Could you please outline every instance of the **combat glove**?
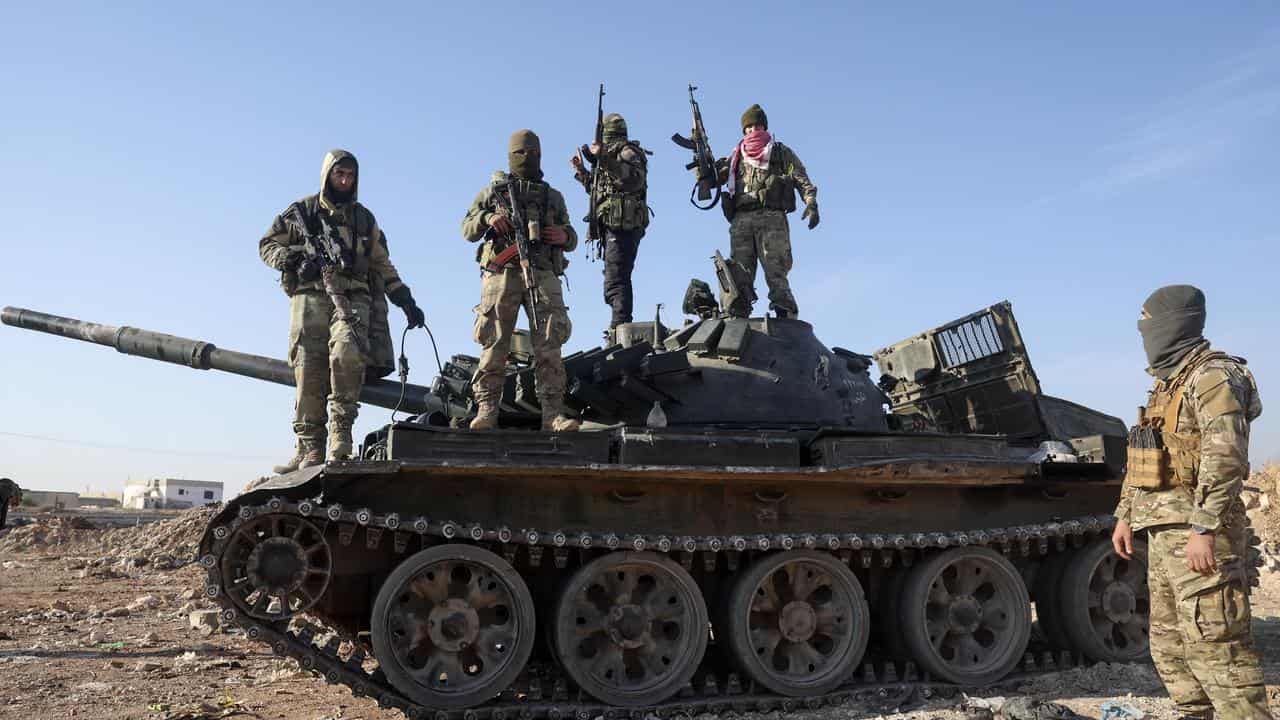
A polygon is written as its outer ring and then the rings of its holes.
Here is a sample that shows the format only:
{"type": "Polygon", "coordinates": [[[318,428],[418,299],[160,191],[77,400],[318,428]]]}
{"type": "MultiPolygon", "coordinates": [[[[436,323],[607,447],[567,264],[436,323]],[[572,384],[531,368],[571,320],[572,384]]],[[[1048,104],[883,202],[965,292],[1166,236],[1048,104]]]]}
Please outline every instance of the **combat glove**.
{"type": "Polygon", "coordinates": [[[322,268],[319,260],[311,257],[306,257],[301,261],[296,270],[299,280],[303,282],[309,282],[314,281],[320,278],[322,268]]]}
{"type": "Polygon", "coordinates": [[[292,273],[296,272],[300,264],[304,261],[305,255],[298,252],[289,252],[285,257],[280,267],[281,270],[288,273],[292,273]]]}
{"type": "Polygon", "coordinates": [[[416,304],[408,287],[403,285],[394,291],[387,293],[389,299],[405,313],[408,328],[425,327],[425,314],[416,304]]]}
{"type": "Polygon", "coordinates": [[[807,219],[808,223],[807,227],[811,230],[815,228],[819,223],[820,220],[818,206],[816,202],[817,201],[807,204],[803,213],[802,214],[802,219],[807,219]]]}

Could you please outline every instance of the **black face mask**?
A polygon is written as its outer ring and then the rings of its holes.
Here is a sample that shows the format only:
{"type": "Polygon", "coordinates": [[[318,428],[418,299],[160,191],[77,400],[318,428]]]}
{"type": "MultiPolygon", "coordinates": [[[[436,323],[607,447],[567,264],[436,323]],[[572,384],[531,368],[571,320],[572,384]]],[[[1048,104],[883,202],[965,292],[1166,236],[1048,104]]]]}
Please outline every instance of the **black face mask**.
{"type": "Polygon", "coordinates": [[[1168,379],[1190,353],[1208,342],[1203,336],[1206,316],[1203,292],[1187,284],[1161,288],[1151,295],[1143,306],[1149,316],[1138,321],[1138,327],[1143,339],[1144,348],[1152,374],[1162,379],[1168,379]]]}

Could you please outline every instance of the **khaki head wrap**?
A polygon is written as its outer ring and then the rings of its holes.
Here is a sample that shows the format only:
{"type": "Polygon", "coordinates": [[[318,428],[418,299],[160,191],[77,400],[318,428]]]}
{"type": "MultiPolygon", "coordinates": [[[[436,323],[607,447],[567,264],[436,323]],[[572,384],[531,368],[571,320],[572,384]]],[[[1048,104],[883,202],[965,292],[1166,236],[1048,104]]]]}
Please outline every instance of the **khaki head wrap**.
{"type": "Polygon", "coordinates": [[[511,173],[524,180],[539,180],[543,176],[540,167],[541,150],[539,137],[532,131],[525,128],[516,132],[511,136],[509,144],[509,168],[511,173]]]}

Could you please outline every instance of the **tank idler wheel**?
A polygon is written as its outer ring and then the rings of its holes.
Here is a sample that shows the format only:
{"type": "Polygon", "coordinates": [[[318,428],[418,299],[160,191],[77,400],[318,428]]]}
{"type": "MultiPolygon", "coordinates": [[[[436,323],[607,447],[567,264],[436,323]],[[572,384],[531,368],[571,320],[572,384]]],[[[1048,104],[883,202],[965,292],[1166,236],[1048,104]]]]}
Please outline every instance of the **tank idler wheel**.
{"type": "Polygon", "coordinates": [[[250,617],[271,621],[284,620],[306,611],[315,604],[327,589],[332,574],[332,554],[322,531],[305,518],[285,514],[269,514],[256,517],[240,526],[229,538],[220,558],[220,568],[225,591],[236,607],[250,617]]]}
{"type": "Polygon", "coordinates": [[[1058,650],[1077,650],[1076,646],[1068,637],[1063,629],[1062,596],[1063,574],[1074,554],[1059,552],[1042,561],[1037,569],[1034,585],[1036,623],[1045,639],[1050,646],[1058,650]]]}
{"type": "Polygon", "coordinates": [[[649,552],[615,552],[601,556],[578,569],[561,590],[554,615],[553,649],[561,665],[579,687],[606,705],[639,706],[659,703],[678,693],[687,684],[702,659],[708,640],[708,613],[697,583],[680,565],[660,554],[649,552]]]}
{"type": "Polygon", "coordinates": [[[939,553],[916,565],[907,577],[902,591],[901,622],[906,646],[920,667],[938,678],[961,685],[985,685],[995,682],[1013,670],[1022,658],[1029,641],[1031,625],[1029,596],[1019,572],[1009,561],[997,552],[981,547],[961,547],[939,553]]]}
{"type": "Polygon", "coordinates": [[[1150,606],[1147,584],[1147,549],[1144,543],[1135,542],[1133,559],[1126,561],[1115,554],[1109,537],[1094,541],[1076,553],[1065,568],[1059,595],[1059,622],[1073,646],[1091,660],[1098,662],[1133,662],[1147,657],[1149,650],[1148,630],[1150,606]]]}
{"type": "Polygon", "coordinates": [[[465,708],[487,701],[508,687],[524,667],[532,651],[535,635],[535,607],[523,578],[504,559],[484,549],[462,544],[445,544],[423,550],[405,560],[390,573],[377,594],[370,619],[374,655],[392,685],[421,705],[442,709],[465,708]]]}
{"type": "Polygon", "coordinates": [[[848,680],[864,655],[870,635],[870,610],[860,583],[848,566],[829,554],[804,549],[765,555],[737,578],[729,592],[726,634],[732,658],[747,676],[774,692],[789,696],[811,696],[829,692],[848,680]]]}

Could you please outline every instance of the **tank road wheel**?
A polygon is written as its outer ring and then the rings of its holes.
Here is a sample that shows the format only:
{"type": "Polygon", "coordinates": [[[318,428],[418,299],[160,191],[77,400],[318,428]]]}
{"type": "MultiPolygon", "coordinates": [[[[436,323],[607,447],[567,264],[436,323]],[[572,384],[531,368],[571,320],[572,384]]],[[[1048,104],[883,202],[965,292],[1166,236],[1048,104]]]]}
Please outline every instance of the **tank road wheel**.
{"type": "Polygon", "coordinates": [[[269,514],[256,517],[236,529],[229,539],[221,557],[220,566],[225,591],[236,607],[251,617],[270,621],[283,620],[303,612],[315,604],[328,587],[332,569],[332,558],[329,546],[321,530],[305,518],[283,514],[269,514]]]}
{"type": "Polygon", "coordinates": [[[708,612],[696,582],[680,565],[659,554],[648,552],[615,552],[599,557],[577,570],[560,592],[554,617],[553,644],[558,660],[578,686],[600,701],[610,705],[633,706],[657,704],[674,695],[686,685],[703,657],[708,641],[708,612]]]}
{"type": "Polygon", "coordinates": [[[790,696],[818,695],[832,690],[849,679],[865,651],[870,634],[870,610],[859,581],[846,565],[826,553],[802,550],[765,555],[735,580],[728,598],[726,638],[734,660],[749,677],[774,692],[790,696]]]}
{"type": "Polygon", "coordinates": [[[377,594],[371,617],[371,633],[375,658],[392,684],[418,703],[435,708],[462,708],[482,703],[503,691],[525,667],[535,639],[535,612],[532,597],[522,578],[503,558],[483,549],[459,543],[428,548],[408,558],[391,572],[377,594]]]}
{"type": "Polygon", "coordinates": [[[1031,625],[1029,597],[1021,576],[1011,563],[997,552],[982,547],[961,547],[940,553],[915,566],[907,577],[902,593],[901,620],[905,643],[920,667],[941,679],[963,685],[985,685],[997,681],[1015,668],[1028,645],[1031,625]]]}
{"type": "Polygon", "coordinates": [[[1075,554],[1065,569],[1058,599],[1059,621],[1064,632],[1075,647],[1091,660],[1101,662],[1132,662],[1146,657],[1149,652],[1148,624],[1150,608],[1147,584],[1146,546],[1136,542],[1132,561],[1126,561],[1114,553],[1110,540],[1105,538],[1093,542],[1075,554]]]}

